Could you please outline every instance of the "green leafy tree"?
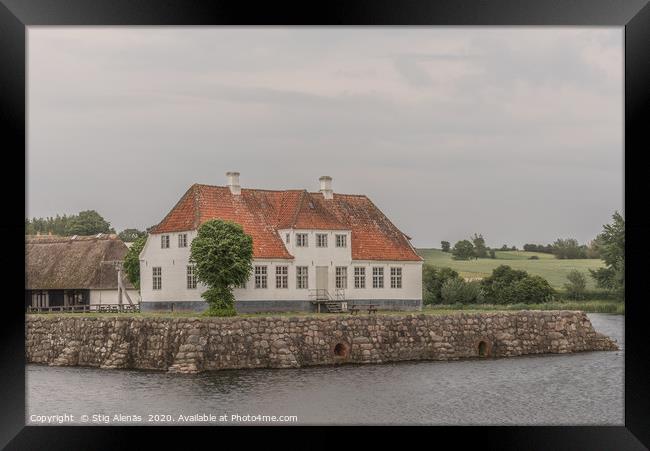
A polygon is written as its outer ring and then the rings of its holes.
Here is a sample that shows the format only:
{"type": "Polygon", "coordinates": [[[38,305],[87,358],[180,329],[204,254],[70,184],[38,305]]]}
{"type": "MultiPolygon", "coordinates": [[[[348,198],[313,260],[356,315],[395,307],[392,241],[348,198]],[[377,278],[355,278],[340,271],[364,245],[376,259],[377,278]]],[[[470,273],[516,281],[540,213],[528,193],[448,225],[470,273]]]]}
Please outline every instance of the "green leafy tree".
{"type": "Polygon", "coordinates": [[[483,279],[481,283],[485,296],[490,302],[499,303],[506,303],[504,302],[499,302],[503,297],[503,293],[518,281],[526,277],[527,275],[526,271],[516,270],[507,265],[501,265],[494,269],[491,275],[483,279]]]}
{"type": "Polygon", "coordinates": [[[577,270],[571,270],[567,275],[567,281],[564,285],[568,298],[578,300],[583,299],[586,289],[586,284],[587,280],[583,273],[577,270]]]}
{"type": "Polygon", "coordinates": [[[468,240],[461,240],[456,243],[453,248],[451,252],[454,259],[459,260],[468,260],[474,256],[474,247],[472,243],[468,240]]]}
{"type": "Polygon", "coordinates": [[[588,245],[586,249],[586,257],[590,259],[598,259],[600,258],[600,254],[599,243],[597,239],[593,239],[588,245]]]}
{"type": "Polygon", "coordinates": [[[577,240],[572,238],[566,239],[557,239],[553,244],[553,253],[557,259],[581,259],[586,258],[586,246],[580,246],[577,240]]]}
{"type": "Polygon", "coordinates": [[[554,299],[555,291],[550,285],[546,279],[536,275],[527,275],[526,277],[518,281],[511,287],[510,292],[506,294],[505,299],[511,304],[522,302],[525,303],[543,303],[551,301],[554,299]]]}
{"type": "Polygon", "coordinates": [[[244,233],[242,226],[231,221],[211,220],[203,224],[199,227],[197,235],[193,240],[191,246],[190,261],[196,265],[197,279],[209,287],[201,296],[209,303],[208,316],[228,316],[235,315],[233,287],[247,282],[252,270],[253,244],[252,237],[244,233]]]}
{"type": "Polygon", "coordinates": [[[146,237],[147,233],[134,228],[127,228],[120,232],[117,236],[124,242],[135,242],[139,238],[146,237]]]}
{"type": "Polygon", "coordinates": [[[450,242],[448,241],[441,241],[441,250],[444,252],[450,252],[450,242]]]}
{"type": "Polygon", "coordinates": [[[441,288],[441,296],[443,304],[478,304],[483,302],[484,298],[483,290],[478,282],[468,282],[459,277],[445,281],[441,288]]]}
{"type": "Polygon", "coordinates": [[[624,298],[625,256],[625,222],[622,216],[617,211],[612,216],[613,222],[603,226],[603,231],[596,238],[601,259],[605,262],[606,267],[595,270],[590,270],[591,275],[596,281],[598,287],[610,290],[614,292],[622,299],[624,298]]]}
{"type": "Polygon", "coordinates": [[[477,258],[487,258],[488,254],[487,248],[485,244],[485,241],[481,234],[476,234],[471,238],[474,248],[474,256],[477,258]]]}
{"type": "Polygon", "coordinates": [[[146,242],[146,235],[136,239],[126,253],[123,266],[128,279],[138,290],[140,287],[140,266],[139,255],[144,247],[146,242]]]}
{"type": "Polygon", "coordinates": [[[532,303],[540,303],[547,302],[553,299],[555,292],[548,282],[544,279],[538,276],[529,275],[526,271],[513,269],[509,266],[505,265],[501,265],[494,269],[491,275],[480,282],[484,292],[485,298],[488,302],[499,304],[532,303]]]}
{"type": "Polygon", "coordinates": [[[86,210],[71,218],[65,227],[65,234],[70,235],[93,235],[101,233],[114,233],[114,231],[111,227],[109,222],[104,219],[101,215],[94,210],[86,210]]]}
{"type": "Polygon", "coordinates": [[[460,279],[460,275],[454,270],[448,267],[438,268],[429,264],[424,264],[423,267],[422,281],[423,291],[423,303],[427,305],[432,304],[438,304],[442,303],[441,292],[442,285],[448,280],[453,279],[460,279]]]}

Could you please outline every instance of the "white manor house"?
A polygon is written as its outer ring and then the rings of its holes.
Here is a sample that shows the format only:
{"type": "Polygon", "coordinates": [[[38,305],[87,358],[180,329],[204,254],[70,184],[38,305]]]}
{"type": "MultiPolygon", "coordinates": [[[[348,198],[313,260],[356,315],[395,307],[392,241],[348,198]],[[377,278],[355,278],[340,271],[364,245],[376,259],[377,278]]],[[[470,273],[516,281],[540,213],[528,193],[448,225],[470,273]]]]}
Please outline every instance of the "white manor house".
{"type": "Polygon", "coordinates": [[[411,245],[409,237],[403,233],[364,195],[339,194],[332,191],[332,177],[320,177],[320,192],[314,193],[303,190],[270,190],[240,188],[238,172],[227,172],[228,186],[192,185],[162,221],[151,230],[140,256],[141,290],[141,307],[143,311],[166,310],[206,310],[207,304],[200,296],[206,287],[197,282],[194,268],[189,262],[191,242],[201,224],[212,219],[230,220],[239,224],[253,239],[253,269],[249,282],[234,289],[237,312],[250,312],[336,310],[354,305],[374,304],[378,309],[420,310],[422,305],[422,259],[411,245]]]}

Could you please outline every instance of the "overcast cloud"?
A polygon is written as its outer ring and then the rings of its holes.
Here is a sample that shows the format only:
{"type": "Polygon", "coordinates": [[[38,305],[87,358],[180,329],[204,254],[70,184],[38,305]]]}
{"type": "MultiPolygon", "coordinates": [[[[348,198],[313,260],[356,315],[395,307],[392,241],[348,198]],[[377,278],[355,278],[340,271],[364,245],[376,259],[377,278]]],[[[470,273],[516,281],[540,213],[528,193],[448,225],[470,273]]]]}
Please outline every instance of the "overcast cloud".
{"type": "Polygon", "coordinates": [[[317,192],[319,175],[332,175],[334,192],[367,194],[420,247],[439,247],[440,240],[454,241],[482,232],[488,245],[546,243],[560,237],[574,237],[583,243],[593,238],[623,204],[623,28],[404,28],[398,27],[270,28],[92,28],[28,27],[28,104],[27,205],[30,218],[97,209],[118,231],[129,226],[143,229],[159,222],[193,182],[224,185],[226,170],[240,170],[242,187],[274,189],[305,188],[317,192]]]}

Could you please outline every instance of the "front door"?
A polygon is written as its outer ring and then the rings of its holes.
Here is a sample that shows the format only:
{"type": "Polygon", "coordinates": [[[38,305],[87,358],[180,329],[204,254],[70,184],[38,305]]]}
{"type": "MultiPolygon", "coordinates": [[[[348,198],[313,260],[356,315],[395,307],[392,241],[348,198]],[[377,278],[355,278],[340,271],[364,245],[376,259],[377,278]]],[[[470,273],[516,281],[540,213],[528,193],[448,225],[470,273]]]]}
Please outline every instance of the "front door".
{"type": "Polygon", "coordinates": [[[317,298],[326,298],[326,292],[328,288],[328,266],[316,266],[316,280],[317,298]]]}

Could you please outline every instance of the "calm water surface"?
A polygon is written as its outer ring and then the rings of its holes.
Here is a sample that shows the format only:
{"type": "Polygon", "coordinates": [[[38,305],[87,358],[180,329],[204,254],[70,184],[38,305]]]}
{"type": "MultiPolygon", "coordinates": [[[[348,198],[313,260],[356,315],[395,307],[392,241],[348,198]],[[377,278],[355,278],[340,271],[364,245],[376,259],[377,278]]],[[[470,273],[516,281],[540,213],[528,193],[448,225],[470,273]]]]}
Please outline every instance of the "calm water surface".
{"type": "MultiPolygon", "coordinates": [[[[297,424],[421,424],[504,425],[561,424],[624,425],[624,355],[622,351],[448,362],[409,362],[375,365],[351,365],[294,369],[234,370],[188,375],[153,372],[27,365],[27,424],[44,424],[31,416],[72,415],[74,425],[82,424],[81,415],[88,415],[88,424],[163,424],[168,414],[177,425],[179,415],[213,414],[217,417],[235,415],[297,415],[297,424]],[[122,423],[114,417],[120,414],[133,416],[122,423]],[[164,416],[152,419],[162,422],[148,422],[150,414],[164,416]]],[[[589,314],[595,329],[615,339],[623,350],[624,344],[624,317],[619,315],[589,314]]],[[[239,421],[191,422],[181,424],[253,424],[245,418],[239,421]]]]}

